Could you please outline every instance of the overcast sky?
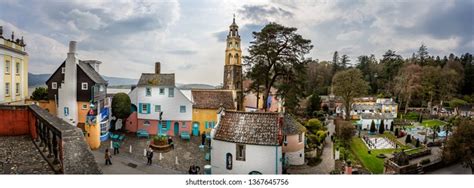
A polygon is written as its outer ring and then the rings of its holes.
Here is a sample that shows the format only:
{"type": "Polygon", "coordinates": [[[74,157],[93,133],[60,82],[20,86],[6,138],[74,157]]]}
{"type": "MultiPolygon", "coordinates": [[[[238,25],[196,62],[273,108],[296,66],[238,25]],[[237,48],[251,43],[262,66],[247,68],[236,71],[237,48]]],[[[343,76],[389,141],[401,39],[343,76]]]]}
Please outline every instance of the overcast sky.
{"type": "Polygon", "coordinates": [[[4,36],[10,37],[12,29],[16,36],[24,36],[30,58],[29,71],[33,73],[51,73],[66,57],[68,41],[73,40],[78,41],[78,58],[83,59],[95,59],[103,62],[100,73],[104,75],[139,79],[141,72],[153,72],[154,61],[162,62],[162,72],[176,73],[176,81],[182,83],[204,83],[216,85],[222,83],[226,34],[234,13],[242,37],[244,56],[252,36],[251,31],[259,31],[267,22],[277,22],[286,26],[296,27],[303,37],[311,40],[314,47],[308,57],[321,60],[331,60],[333,51],[349,55],[354,63],[357,56],[374,54],[380,59],[382,54],[390,48],[405,57],[409,57],[421,44],[425,44],[432,55],[447,55],[452,52],[458,55],[467,52],[472,53],[474,48],[474,0],[462,0],[390,1],[386,0],[372,1],[355,0],[339,1],[225,1],[219,0],[145,1],[122,0],[118,1],[50,0],[34,1],[0,0],[0,23],[4,28],[4,36]]]}

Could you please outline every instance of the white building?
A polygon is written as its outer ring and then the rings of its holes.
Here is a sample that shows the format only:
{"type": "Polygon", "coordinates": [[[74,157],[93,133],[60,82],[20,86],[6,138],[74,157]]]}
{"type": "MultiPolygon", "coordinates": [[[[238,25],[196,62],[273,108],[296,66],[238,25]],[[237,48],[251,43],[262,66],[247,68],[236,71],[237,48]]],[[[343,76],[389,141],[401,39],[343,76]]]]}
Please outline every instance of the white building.
{"type": "Polygon", "coordinates": [[[211,143],[211,162],[213,174],[281,174],[288,165],[304,165],[304,159],[305,133],[306,129],[291,116],[287,114],[277,113],[249,112],[245,112],[227,111],[221,110],[219,114],[218,122],[211,133],[212,142],[211,143]]]}
{"type": "Polygon", "coordinates": [[[372,114],[366,113],[360,115],[360,120],[362,127],[363,130],[369,130],[371,125],[372,121],[374,121],[376,129],[378,130],[382,119],[383,119],[384,125],[385,130],[389,130],[392,122],[393,122],[394,118],[392,114],[384,113],[374,113],[372,114]]]}
{"type": "Polygon", "coordinates": [[[160,64],[158,61],[155,65],[155,73],[143,73],[140,78],[136,88],[133,89],[129,94],[132,104],[136,106],[137,112],[131,115],[136,117],[129,118],[129,124],[133,125],[126,128],[133,132],[140,129],[146,130],[151,134],[163,134],[177,136],[183,131],[190,132],[192,117],[192,103],[191,99],[175,86],[175,77],[174,73],[168,74],[162,74],[160,71],[160,64]]]}

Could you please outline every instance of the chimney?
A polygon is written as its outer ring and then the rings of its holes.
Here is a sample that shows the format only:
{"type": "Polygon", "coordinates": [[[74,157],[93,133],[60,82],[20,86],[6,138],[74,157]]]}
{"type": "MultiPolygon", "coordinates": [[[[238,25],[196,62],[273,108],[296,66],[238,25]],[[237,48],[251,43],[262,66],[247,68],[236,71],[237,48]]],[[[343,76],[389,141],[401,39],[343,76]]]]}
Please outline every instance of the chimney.
{"type": "Polygon", "coordinates": [[[3,36],[3,26],[0,26],[0,36],[3,36]]]}
{"type": "Polygon", "coordinates": [[[155,74],[160,74],[160,62],[156,62],[155,65],[155,74]]]}
{"type": "Polygon", "coordinates": [[[76,46],[77,42],[75,41],[70,41],[69,44],[69,53],[75,53],[76,51],[76,46]]]}

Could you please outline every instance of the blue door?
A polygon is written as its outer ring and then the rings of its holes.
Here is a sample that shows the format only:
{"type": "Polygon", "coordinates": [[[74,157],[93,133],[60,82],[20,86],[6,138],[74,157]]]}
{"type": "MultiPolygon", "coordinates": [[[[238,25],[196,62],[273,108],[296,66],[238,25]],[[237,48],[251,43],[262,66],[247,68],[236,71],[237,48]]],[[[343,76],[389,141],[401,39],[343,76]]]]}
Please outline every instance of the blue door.
{"type": "Polygon", "coordinates": [[[199,134],[199,123],[198,122],[194,122],[193,125],[193,130],[192,128],[193,134],[193,136],[198,136],[199,134]]]}
{"type": "Polygon", "coordinates": [[[180,123],[176,122],[174,124],[174,136],[179,136],[179,124],[180,123]]]}

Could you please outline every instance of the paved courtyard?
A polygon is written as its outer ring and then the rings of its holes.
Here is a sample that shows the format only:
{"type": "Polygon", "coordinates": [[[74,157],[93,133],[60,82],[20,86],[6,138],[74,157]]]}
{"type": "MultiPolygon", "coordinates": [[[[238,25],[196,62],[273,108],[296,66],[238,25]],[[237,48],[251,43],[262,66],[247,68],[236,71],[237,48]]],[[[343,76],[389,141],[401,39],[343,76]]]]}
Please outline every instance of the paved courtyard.
{"type": "Polygon", "coordinates": [[[30,136],[7,136],[3,137],[0,137],[0,174],[54,174],[54,172],[49,165],[44,159],[39,152],[31,140],[30,136]]]}
{"type": "Polygon", "coordinates": [[[191,137],[190,141],[177,138],[173,138],[176,147],[170,151],[161,153],[161,160],[159,151],[154,151],[153,164],[152,166],[146,166],[147,159],[144,155],[144,150],[148,146],[149,140],[145,138],[137,138],[135,134],[128,133],[120,149],[120,154],[113,156],[112,160],[113,166],[105,166],[104,152],[107,147],[113,155],[113,149],[110,149],[110,141],[102,142],[99,150],[93,151],[97,161],[103,169],[104,173],[121,174],[149,173],[154,174],[166,174],[173,173],[171,174],[187,173],[190,165],[198,165],[201,169],[200,173],[203,173],[204,165],[210,164],[210,162],[205,160],[205,154],[210,151],[207,147],[203,149],[199,148],[201,141],[201,137],[191,137]],[[114,160],[118,160],[120,165],[115,165],[114,160]],[[130,145],[132,147],[132,151],[130,154],[130,145]]]}

